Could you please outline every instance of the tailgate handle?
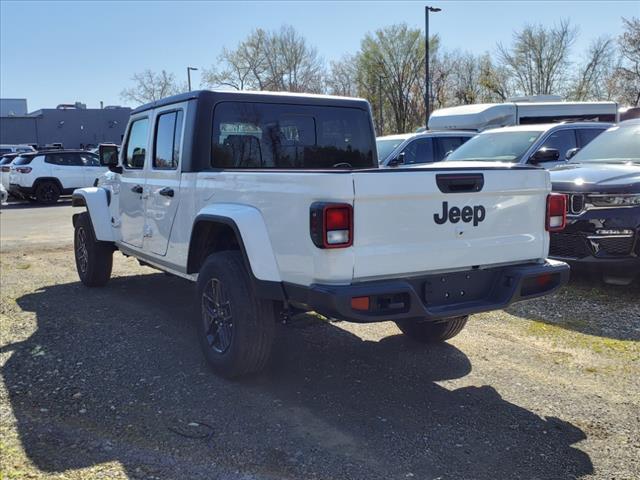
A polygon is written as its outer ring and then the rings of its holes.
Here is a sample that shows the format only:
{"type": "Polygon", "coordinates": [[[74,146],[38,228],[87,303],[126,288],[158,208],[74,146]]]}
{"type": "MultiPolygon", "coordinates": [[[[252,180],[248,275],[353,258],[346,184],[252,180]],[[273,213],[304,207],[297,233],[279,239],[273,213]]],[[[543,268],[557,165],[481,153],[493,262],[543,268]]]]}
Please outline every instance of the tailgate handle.
{"type": "Polygon", "coordinates": [[[454,193],[477,192],[482,190],[484,183],[484,175],[480,173],[478,174],[437,174],[436,179],[437,185],[441,192],[446,193],[454,193]]]}

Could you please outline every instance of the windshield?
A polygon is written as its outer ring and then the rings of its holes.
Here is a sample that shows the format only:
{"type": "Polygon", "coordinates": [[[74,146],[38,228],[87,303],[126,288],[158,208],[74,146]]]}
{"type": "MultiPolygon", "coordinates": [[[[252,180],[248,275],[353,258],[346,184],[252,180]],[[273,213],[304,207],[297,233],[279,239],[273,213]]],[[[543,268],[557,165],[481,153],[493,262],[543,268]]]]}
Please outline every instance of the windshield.
{"type": "Polygon", "coordinates": [[[6,165],[11,163],[14,157],[15,156],[4,156],[0,158],[0,165],[6,165]]]}
{"type": "Polygon", "coordinates": [[[640,163],[640,124],[633,124],[635,125],[613,127],[602,133],[575,155],[570,161],[572,163],[585,163],[589,162],[610,163],[628,163],[626,162],[640,163]]]}
{"type": "Polygon", "coordinates": [[[396,148],[406,139],[398,138],[396,139],[376,140],[377,149],[378,155],[378,162],[380,163],[384,162],[391,153],[396,148]]]}
{"type": "Polygon", "coordinates": [[[469,160],[478,161],[491,161],[518,162],[525,153],[538,138],[542,132],[538,131],[498,131],[481,134],[471,139],[452,152],[446,159],[446,161],[465,161],[469,160]]]}

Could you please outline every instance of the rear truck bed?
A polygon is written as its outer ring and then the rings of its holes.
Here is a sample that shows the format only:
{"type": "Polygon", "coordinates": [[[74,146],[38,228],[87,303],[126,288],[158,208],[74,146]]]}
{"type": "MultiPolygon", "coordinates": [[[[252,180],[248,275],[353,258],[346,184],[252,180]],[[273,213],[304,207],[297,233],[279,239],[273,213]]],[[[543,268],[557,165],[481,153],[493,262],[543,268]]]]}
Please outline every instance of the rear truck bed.
{"type": "MultiPolygon", "coordinates": [[[[549,212],[550,184],[548,171],[536,168],[477,165],[466,162],[462,165],[443,164],[418,169],[362,171],[353,173],[354,195],[350,237],[353,266],[353,277],[350,283],[315,282],[308,286],[284,283],[286,297],[329,316],[359,322],[418,319],[437,320],[503,308],[511,303],[551,293],[569,281],[569,266],[563,262],[548,260],[549,232],[558,226],[549,225],[549,215],[555,213],[554,221],[564,224],[564,202],[556,203],[556,212],[549,212]]],[[[334,248],[323,251],[329,257],[335,254],[334,248]]]]}

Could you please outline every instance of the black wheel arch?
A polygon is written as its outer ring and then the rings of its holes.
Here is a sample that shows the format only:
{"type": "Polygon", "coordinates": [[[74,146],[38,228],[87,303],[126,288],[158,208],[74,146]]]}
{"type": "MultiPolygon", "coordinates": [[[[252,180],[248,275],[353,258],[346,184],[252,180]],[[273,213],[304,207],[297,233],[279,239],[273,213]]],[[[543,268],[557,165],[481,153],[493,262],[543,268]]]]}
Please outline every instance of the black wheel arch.
{"type": "Polygon", "coordinates": [[[61,195],[64,190],[62,185],[59,179],[55,177],[38,177],[33,183],[33,187],[31,187],[35,190],[41,184],[46,182],[50,182],[55,184],[55,185],[59,188],[61,195]]]}
{"type": "Polygon", "coordinates": [[[195,218],[191,234],[187,263],[187,274],[198,273],[205,260],[210,254],[227,250],[236,250],[240,252],[246,269],[249,275],[256,293],[259,297],[283,301],[285,297],[283,287],[281,282],[263,280],[256,278],[252,270],[241,233],[235,221],[231,218],[223,216],[208,214],[201,214],[195,218]]]}

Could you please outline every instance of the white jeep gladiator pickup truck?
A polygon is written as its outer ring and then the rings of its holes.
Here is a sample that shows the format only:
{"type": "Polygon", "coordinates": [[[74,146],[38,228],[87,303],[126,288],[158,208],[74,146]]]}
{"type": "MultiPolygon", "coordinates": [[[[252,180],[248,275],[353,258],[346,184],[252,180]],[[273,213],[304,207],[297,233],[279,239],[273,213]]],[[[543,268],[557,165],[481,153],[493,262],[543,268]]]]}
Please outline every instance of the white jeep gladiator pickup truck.
{"type": "Polygon", "coordinates": [[[444,341],[462,330],[469,314],[501,308],[513,302],[552,293],[568,280],[568,265],[547,259],[550,232],[562,228],[565,222],[565,195],[552,194],[548,171],[527,166],[463,162],[431,164],[422,168],[379,169],[369,104],[364,100],[324,96],[265,93],[199,91],[178,95],[139,107],[132,112],[120,153],[115,145],[101,145],[100,162],[112,170],[97,187],[78,189],[73,193],[73,205],[87,210],[74,216],[76,265],[81,281],[88,286],[104,286],[110,276],[114,249],[143,263],[196,283],[201,310],[197,332],[206,358],[214,370],[230,378],[260,370],[268,360],[277,320],[288,311],[314,311],[338,319],[357,322],[394,321],[405,334],[421,342],[444,341]]]}

